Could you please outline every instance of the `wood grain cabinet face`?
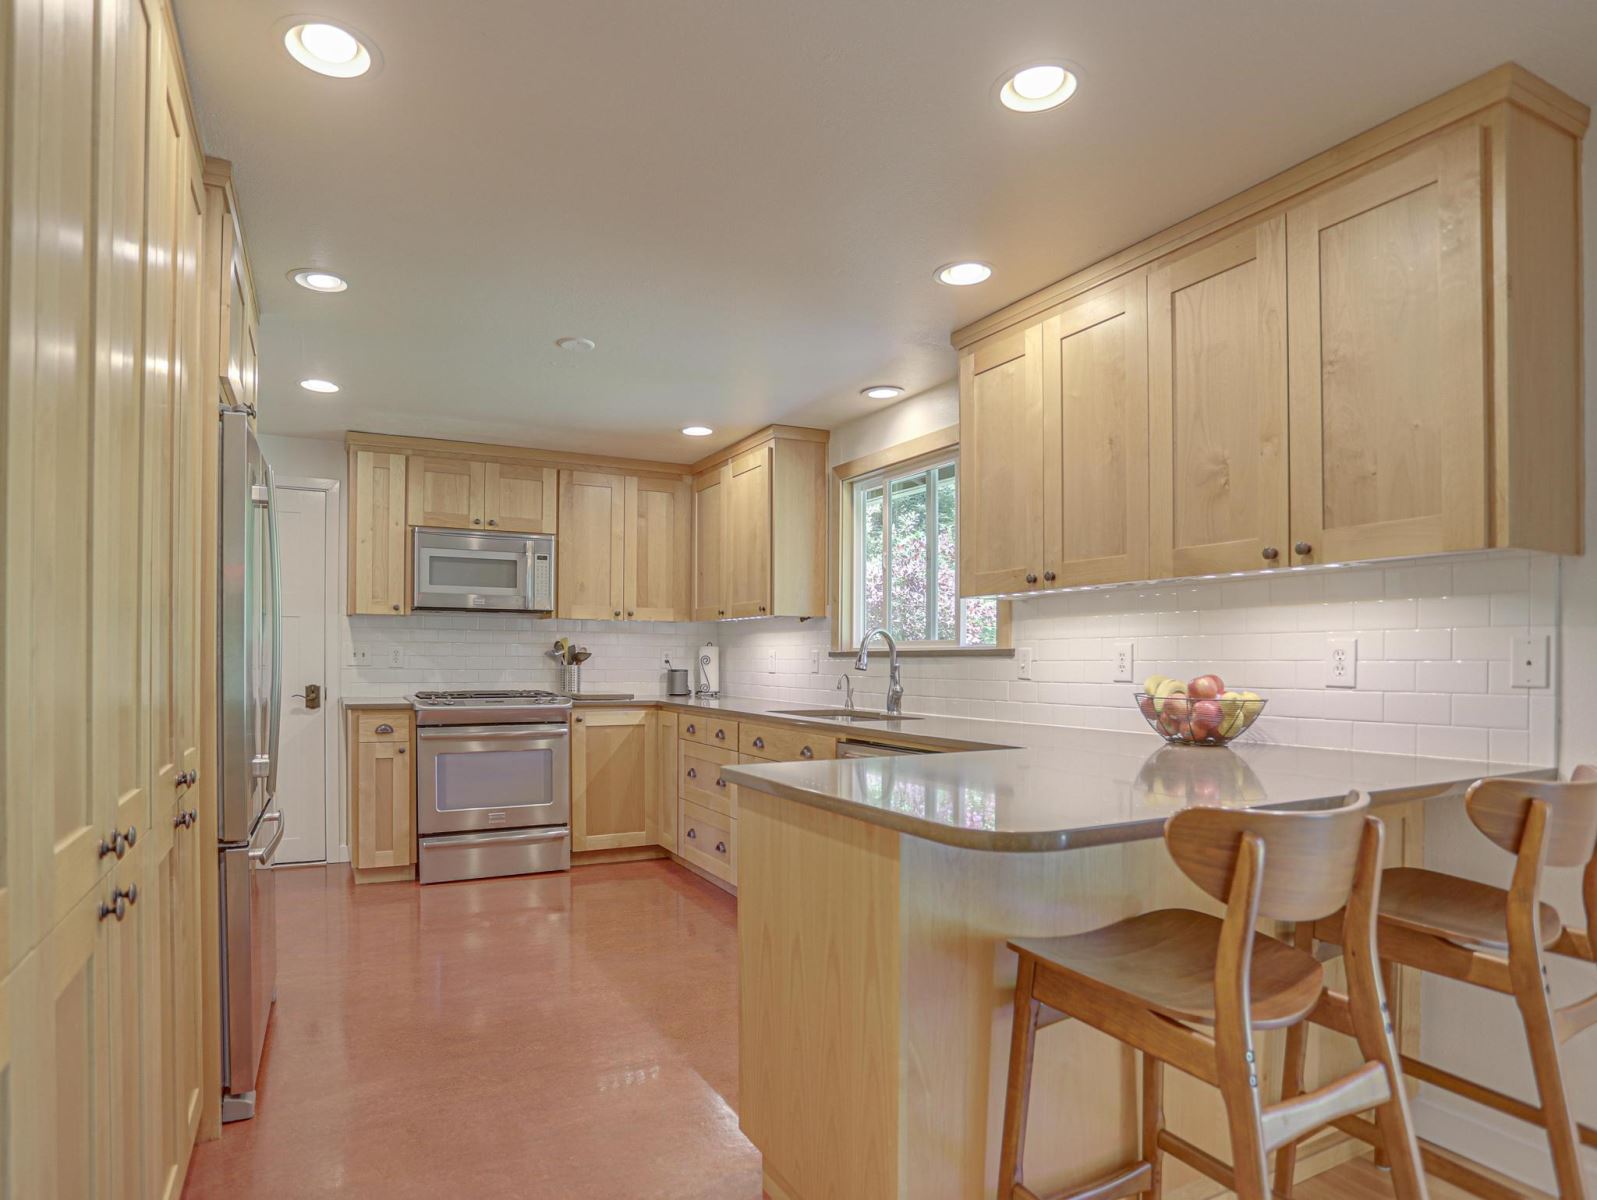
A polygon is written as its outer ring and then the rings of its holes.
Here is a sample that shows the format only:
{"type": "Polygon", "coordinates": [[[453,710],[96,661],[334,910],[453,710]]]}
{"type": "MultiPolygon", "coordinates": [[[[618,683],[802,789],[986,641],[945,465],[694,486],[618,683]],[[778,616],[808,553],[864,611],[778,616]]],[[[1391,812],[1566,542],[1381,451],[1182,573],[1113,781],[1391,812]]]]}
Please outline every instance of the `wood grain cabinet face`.
{"type": "Polygon", "coordinates": [[[721,468],[697,477],[693,484],[693,523],[692,617],[694,621],[715,620],[727,616],[726,567],[728,468],[721,468]]]}
{"type": "Polygon", "coordinates": [[[690,530],[692,495],[686,480],[628,477],[625,486],[624,615],[627,620],[675,621],[689,619],[690,530]]]}
{"type": "Polygon", "coordinates": [[[1145,274],[1135,272],[1069,301],[1044,321],[1042,354],[1045,488],[1043,586],[1062,586],[1129,581],[1148,577],[1148,421],[1145,274]]]}
{"type": "Polygon", "coordinates": [[[626,477],[618,474],[565,470],[560,472],[558,565],[557,570],[557,610],[561,617],[578,620],[621,619],[624,609],[626,526],[626,477]]]}
{"type": "Polygon", "coordinates": [[[1480,548],[1488,544],[1486,301],[1483,242],[1484,130],[1474,124],[1435,136],[1374,167],[1323,187],[1287,211],[1290,332],[1293,538],[1311,548],[1293,561],[1346,561],[1480,548]]]}
{"type": "Polygon", "coordinates": [[[1155,264],[1148,281],[1149,330],[1150,492],[1151,574],[1159,578],[1256,569],[1288,563],[1286,305],[1285,221],[1277,216],[1222,239],[1179,252],[1155,264]]]}
{"type": "Polygon", "coordinates": [[[484,463],[471,460],[411,455],[408,464],[408,525],[436,528],[474,529],[483,527],[484,463]]]}
{"type": "Polygon", "coordinates": [[[650,799],[659,787],[659,762],[654,740],[656,727],[649,709],[590,709],[575,715],[572,727],[571,765],[572,785],[572,852],[642,846],[648,844],[650,799]]]}
{"type": "Polygon", "coordinates": [[[726,615],[732,618],[770,615],[772,587],[772,446],[755,448],[731,461],[727,478],[727,509],[724,515],[726,534],[726,615]]]}
{"type": "Polygon", "coordinates": [[[960,362],[960,488],[959,586],[962,596],[983,596],[1020,591],[1040,585],[1046,549],[1044,499],[1048,467],[1042,379],[1042,326],[1040,322],[1019,331],[995,336],[964,352],[960,362]]]}
{"type": "Polygon", "coordinates": [[[353,866],[358,869],[405,867],[415,862],[414,797],[414,757],[411,751],[412,714],[407,710],[378,710],[353,713],[351,723],[354,736],[355,781],[352,790],[355,806],[352,836],[353,866]]]}
{"type": "Polygon", "coordinates": [[[407,583],[406,455],[352,448],[350,455],[351,496],[349,502],[349,614],[394,615],[410,611],[407,583]]]}
{"type": "Polygon", "coordinates": [[[484,466],[482,513],[484,527],[495,531],[552,534],[556,532],[557,490],[557,471],[553,468],[511,463],[487,462],[484,466]]]}

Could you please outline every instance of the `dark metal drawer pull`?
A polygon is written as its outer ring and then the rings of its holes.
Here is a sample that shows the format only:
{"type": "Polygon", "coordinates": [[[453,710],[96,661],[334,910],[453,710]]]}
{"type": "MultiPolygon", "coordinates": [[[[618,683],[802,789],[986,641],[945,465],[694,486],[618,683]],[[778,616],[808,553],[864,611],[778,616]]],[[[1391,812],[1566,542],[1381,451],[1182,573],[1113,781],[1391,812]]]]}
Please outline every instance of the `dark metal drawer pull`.
{"type": "Polygon", "coordinates": [[[814,753],[812,748],[807,745],[800,750],[800,757],[806,759],[813,758],[814,753]]]}
{"type": "Polygon", "coordinates": [[[690,779],[696,779],[697,775],[696,768],[690,768],[687,771],[687,777],[690,779]]]}
{"type": "Polygon", "coordinates": [[[685,834],[690,839],[696,839],[696,829],[690,827],[685,834]]]}
{"type": "Polygon", "coordinates": [[[763,749],[765,744],[763,738],[758,736],[753,739],[752,744],[755,749],[763,749]]]}
{"type": "Polygon", "coordinates": [[[390,734],[394,733],[394,728],[391,724],[383,723],[376,726],[374,732],[378,734],[390,734]]]}
{"type": "Polygon", "coordinates": [[[716,852],[723,854],[727,852],[727,848],[725,842],[718,842],[716,845],[716,852]]]}

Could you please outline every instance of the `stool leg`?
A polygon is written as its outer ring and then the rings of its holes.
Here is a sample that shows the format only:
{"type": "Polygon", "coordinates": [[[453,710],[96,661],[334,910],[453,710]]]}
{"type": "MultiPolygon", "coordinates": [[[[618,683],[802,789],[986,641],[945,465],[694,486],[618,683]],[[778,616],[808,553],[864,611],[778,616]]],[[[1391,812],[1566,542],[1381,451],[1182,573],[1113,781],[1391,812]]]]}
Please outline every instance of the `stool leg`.
{"type": "MultiPolygon", "coordinates": [[[[1302,1021],[1287,1029],[1282,1071],[1281,1100],[1287,1100],[1303,1093],[1309,1023],[1302,1021]]],[[[1295,1140],[1276,1150],[1274,1191],[1289,1200],[1293,1193],[1298,1144],[1295,1140]]],[[[1312,922],[1299,922],[1294,932],[1294,946],[1308,953],[1312,953],[1314,942],[1312,922]]]]}
{"type": "MultiPolygon", "coordinates": [[[[1381,965],[1386,1001],[1389,1012],[1395,1015],[1397,1011],[1396,986],[1396,966],[1389,960],[1383,960],[1381,965]]],[[[1383,1128],[1381,1137],[1374,1148],[1373,1162],[1378,1169],[1390,1170],[1391,1162],[1386,1149],[1386,1136],[1383,1128]]],[[[1376,1115],[1376,1123],[1379,1129],[1381,1122],[1379,1111],[1376,1115]]]]}
{"type": "Polygon", "coordinates": [[[1525,1029],[1542,1108],[1542,1114],[1551,1151],[1561,1200],[1584,1200],[1587,1195],[1579,1161],[1577,1130],[1568,1102],[1561,1065],[1559,1043],[1554,1027],[1549,994],[1543,987],[1516,987],[1516,995],[1525,1029]]]}
{"type": "Polygon", "coordinates": [[[1032,995],[1037,963],[1029,955],[1021,954],[1014,996],[1014,1013],[1001,1149],[997,1200],[1012,1200],[1015,1186],[1022,1181],[1023,1157],[1037,1025],[1040,1006],[1032,995]]]}
{"type": "Polygon", "coordinates": [[[1164,1127],[1163,1099],[1164,1077],[1164,1062],[1145,1051],[1141,1054],[1143,1071],[1141,1152],[1143,1160],[1149,1164],[1151,1171],[1149,1187],[1141,1194],[1144,1200],[1161,1200],[1163,1183],[1162,1174],[1162,1157],[1157,1138],[1164,1127]]]}

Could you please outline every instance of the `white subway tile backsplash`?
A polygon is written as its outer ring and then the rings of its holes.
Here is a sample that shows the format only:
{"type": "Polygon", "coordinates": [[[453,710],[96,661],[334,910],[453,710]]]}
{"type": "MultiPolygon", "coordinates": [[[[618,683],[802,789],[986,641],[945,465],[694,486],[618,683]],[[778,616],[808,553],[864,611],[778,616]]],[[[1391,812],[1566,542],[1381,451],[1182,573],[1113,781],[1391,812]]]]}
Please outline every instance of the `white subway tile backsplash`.
{"type": "Polygon", "coordinates": [[[1483,660],[1453,660],[1433,661],[1428,660],[1415,663],[1415,685],[1420,691],[1443,692],[1486,692],[1489,687],[1488,663],[1483,660]]]}
{"type": "Polygon", "coordinates": [[[1452,657],[1452,631],[1448,629],[1394,630],[1386,632],[1384,640],[1385,657],[1396,660],[1411,659],[1436,659],[1452,657]]]}
{"type": "Polygon", "coordinates": [[[1528,698],[1524,696],[1462,695],[1452,697],[1452,720],[1455,725],[1524,730],[1528,727],[1529,711],[1528,698]]]}

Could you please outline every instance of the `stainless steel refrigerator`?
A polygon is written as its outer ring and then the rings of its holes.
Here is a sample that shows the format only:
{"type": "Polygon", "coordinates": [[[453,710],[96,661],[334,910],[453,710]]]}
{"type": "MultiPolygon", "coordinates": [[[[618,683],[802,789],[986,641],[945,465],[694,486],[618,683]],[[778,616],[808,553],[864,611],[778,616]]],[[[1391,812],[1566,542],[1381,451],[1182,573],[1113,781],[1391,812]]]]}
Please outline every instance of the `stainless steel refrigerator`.
{"type": "Polygon", "coordinates": [[[223,1121],[254,1117],[257,1080],[275,996],[275,910],[271,863],[285,832],[282,816],[275,806],[281,703],[281,644],[277,524],[272,472],[243,411],[223,410],[220,421],[218,687],[218,832],[222,1005],[223,1121]]]}

